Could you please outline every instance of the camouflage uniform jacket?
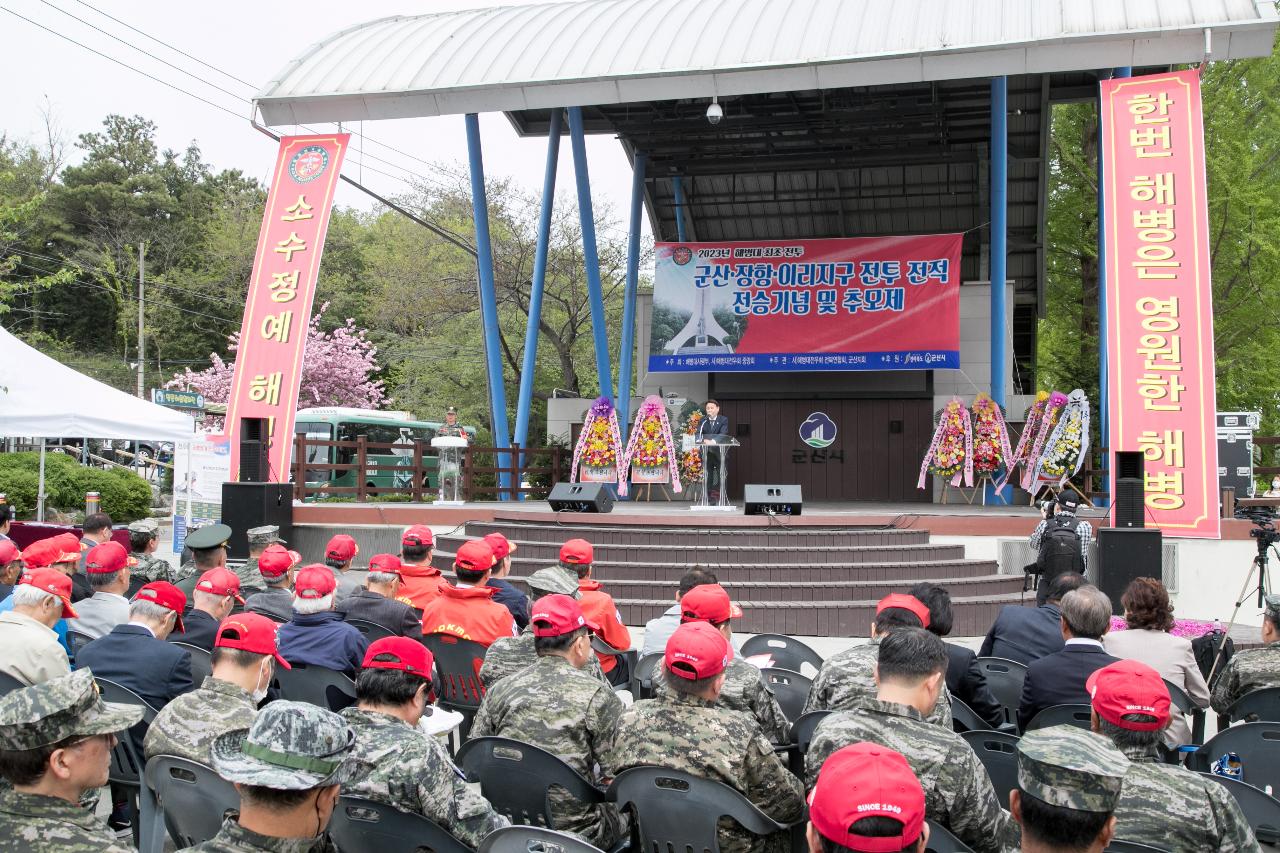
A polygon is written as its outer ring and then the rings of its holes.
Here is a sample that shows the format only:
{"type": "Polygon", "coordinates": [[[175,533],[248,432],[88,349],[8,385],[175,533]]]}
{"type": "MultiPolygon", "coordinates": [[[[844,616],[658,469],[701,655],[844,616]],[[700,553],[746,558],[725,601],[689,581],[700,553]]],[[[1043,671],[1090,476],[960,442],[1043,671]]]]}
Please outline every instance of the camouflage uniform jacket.
{"type": "MultiPolygon", "coordinates": [[[[765,736],[775,743],[784,744],[789,742],[790,725],[772,693],[765,684],[759,668],[739,658],[735,658],[730,661],[726,671],[726,678],[716,705],[745,713],[755,718],[765,736]]],[[[660,673],[654,681],[656,695],[670,697],[674,693],[660,673]]]]}
{"type": "Polygon", "coordinates": [[[242,597],[251,592],[259,592],[267,590],[267,585],[259,569],[259,557],[250,556],[245,563],[237,566],[227,566],[237,574],[241,582],[240,593],[242,597]]]}
{"type": "MultiPolygon", "coordinates": [[[[523,670],[538,660],[535,648],[534,637],[530,628],[526,628],[518,637],[497,639],[488,649],[479,676],[486,689],[492,686],[498,681],[523,670]]],[[[593,655],[582,671],[598,678],[601,682],[608,683],[601,668],[598,657],[593,655]]]]}
{"type": "Polygon", "coordinates": [[[402,720],[386,714],[349,707],[340,714],[355,733],[356,739],[352,755],[374,765],[374,770],[360,782],[344,785],[343,794],[371,799],[411,813],[420,814],[435,822],[467,846],[474,848],[492,831],[510,825],[506,818],[495,812],[487,800],[470,789],[437,739],[412,728],[402,720]]]}
{"type": "Polygon", "coordinates": [[[211,743],[219,736],[231,731],[249,728],[253,723],[257,710],[249,693],[237,685],[208,676],[197,690],[178,696],[162,708],[148,728],[144,743],[144,752],[147,759],[160,754],[173,755],[209,765],[211,743]]]}
{"type": "Polygon", "coordinates": [[[131,577],[146,582],[164,581],[173,582],[175,573],[170,564],[166,561],[148,554],[134,553],[132,557],[137,560],[137,565],[130,570],[131,577]]]}
{"type": "MultiPolygon", "coordinates": [[[[804,787],[777,757],[754,719],[746,714],[720,707],[698,697],[679,694],[637,702],[623,712],[612,749],[606,754],[603,764],[611,778],[632,767],[649,766],[668,768],[726,784],[739,791],[766,814],[781,823],[797,823],[804,815],[804,787]]],[[[740,853],[789,850],[789,832],[778,832],[764,839],[746,832],[726,817],[720,823],[718,838],[720,853],[740,853]]]]}
{"type": "Polygon", "coordinates": [[[924,788],[927,818],[945,826],[978,853],[991,853],[1018,848],[1021,834],[1017,825],[1001,807],[987,772],[968,743],[951,729],[931,724],[914,707],[861,697],[848,710],[835,713],[819,723],[806,756],[806,786],[812,788],[823,763],[833,752],[845,746],[864,741],[880,744],[900,752],[907,760],[924,788]]]}
{"type": "MultiPolygon", "coordinates": [[[[585,671],[576,669],[566,658],[549,655],[494,685],[487,693],[473,722],[471,737],[498,736],[527,742],[554,754],[588,780],[599,782],[596,765],[603,765],[603,755],[611,748],[623,706],[610,686],[585,671]]],[[[620,824],[616,810],[611,804],[584,805],[559,789],[552,789],[551,801],[557,829],[578,833],[597,846],[609,849],[618,839],[620,824]]]]}
{"type": "MultiPolygon", "coordinates": [[[[875,698],[877,691],[874,676],[878,655],[878,638],[868,643],[853,647],[826,660],[816,676],[803,709],[805,713],[817,710],[848,710],[860,698],[875,698]]],[[[933,713],[927,717],[928,722],[935,723],[951,731],[952,727],[951,701],[945,686],[940,693],[933,713]]]]}
{"type": "Polygon", "coordinates": [[[1149,839],[1175,853],[1192,853],[1196,851],[1218,851],[1222,853],[1260,853],[1260,848],[1235,798],[1221,785],[1182,768],[1160,762],[1156,754],[1135,748],[1120,748],[1131,763],[1125,777],[1120,800],[1115,810],[1115,838],[1145,842],[1149,839]]]}
{"type": "Polygon", "coordinates": [[[196,574],[197,568],[194,560],[188,560],[180,565],[178,569],[173,575],[171,582],[177,584],[179,581],[184,580],[196,574]]]}
{"type": "Polygon", "coordinates": [[[280,838],[265,836],[240,826],[235,817],[228,817],[215,837],[209,840],[182,850],[177,853],[340,853],[338,848],[326,833],[313,838],[280,838]]]}
{"type": "Polygon", "coordinates": [[[133,847],[117,840],[113,831],[108,828],[105,822],[81,806],[53,797],[22,793],[9,789],[0,790],[0,849],[25,851],[29,853],[133,853],[133,847]]]}
{"type": "Polygon", "coordinates": [[[1235,701],[1250,692],[1264,688],[1280,686],[1280,640],[1265,647],[1243,650],[1237,653],[1225,667],[1213,688],[1211,698],[1211,707],[1220,714],[1225,713],[1235,701]]]}

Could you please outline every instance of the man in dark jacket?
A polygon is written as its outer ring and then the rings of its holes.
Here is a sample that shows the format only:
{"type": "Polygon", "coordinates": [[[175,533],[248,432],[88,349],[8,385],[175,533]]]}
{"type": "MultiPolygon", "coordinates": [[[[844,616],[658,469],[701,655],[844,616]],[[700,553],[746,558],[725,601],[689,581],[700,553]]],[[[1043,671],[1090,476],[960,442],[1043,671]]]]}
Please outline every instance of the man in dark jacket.
{"type": "Polygon", "coordinates": [[[357,619],[377,624],[400,636],[423,641],[421,619],[411,606],[397,599],[401,580],[401,563],[399,557],[393,554],[377,554],[370,559],[365,588],[358,589],[335,608],[346,620],[357,619]]]}
{"type": "Polygon", "coordinates": [[[505,579],[510,572],[512,563],[511,555],[516,549],[516,545],[508,540],[502,533],[492,532],[483,537],[493,551],[496,562],[487,586],[496,589],[492,599],[501,604],[509,610],[518,628],[522,630],[529,624],[530,598],[505,579]]]}
{"type": "Polygon", "coordinates": [[[231,612],[235,605],[244,601],[239,594],[240,580],[236,573],[226,568],[215,568],[202,574],[194,589],[194,608],[186,614],[183,620],[185,631],[171,633],[167,639],[171,642],[178,642],[190,645],[212,652],[220,624],[231,612]]]}
{"type": "Polygon", "coordinates": [[[1047,603],[1034,608],[1014,604],[1003,607],[988,632],[978,653],[982,657],[1000,657],[1028,665],[1033,661],[1063,649],[1059,603],[1064,595],[1086,583],[1084,577],[1077,573],[1066,573],[1058,576],[1050,585],[1047,603]]]}
{"type": "MultiPolygon", "coordinates": [[[[944,680],[948,691],[971,709],[992,728],[998,728],[1006,722],[1003,708],[991,693],[984,674],[977,664],[975,653],[970,649],[951,643],[943,643],[949,658],[944,680]]],[[[923,581],[912,588],[910,594],[923,603],[929,609],[930,619],[927,630],[941,638],[950,634],[953,625],[954,615],[949,592],[945,587],[923,581]]]]}
{"type": "Polygon", "coordinates": [[[354,678],[360,667],[368,642],[358,629],[345,623],[342,614],[334,611],[334,594],[338,583],[328,566],[314,564],[305,567],[297,574],[294,593],[293,619],[281,626],[278,636],[279,653],[292,664],[302,664],[340,671],[354,678]]]}

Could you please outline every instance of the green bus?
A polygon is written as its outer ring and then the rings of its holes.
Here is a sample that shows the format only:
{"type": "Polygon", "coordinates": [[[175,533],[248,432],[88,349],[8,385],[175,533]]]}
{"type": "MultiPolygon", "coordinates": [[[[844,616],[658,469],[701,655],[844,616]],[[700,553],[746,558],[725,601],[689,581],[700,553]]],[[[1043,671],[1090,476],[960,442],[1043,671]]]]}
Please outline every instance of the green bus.
{"type": "MultiPolygon", "coordinates": [[[[379,488],[412,488],[414,440],[419,438],[427,445],[423,447],[424,489],[439,488],[437,451],[428,445],[444,423],[412,420],[407,412],[391,412],[340,407],[298,409],[295,421],[295,433],[312,440],[354,442],[362,435],[368,443],[404,445],[388,451],[383,449],[367,452],[367,464],[380,466],[401,465],[405,471],[371,470],[365,472],[365,486],[379,488]]],[[[307,470],[306,483],[308,489],[322,490],[327,487],[352,487],[358,485],[355,470],[349,469],[345,471],[307,470]]],[[[355,448],[307,447],[307,463],[349,465],[357,461],[355,448]]],[[[475,442],[476,427],[463,426],[469,440],[475,442]]]]}

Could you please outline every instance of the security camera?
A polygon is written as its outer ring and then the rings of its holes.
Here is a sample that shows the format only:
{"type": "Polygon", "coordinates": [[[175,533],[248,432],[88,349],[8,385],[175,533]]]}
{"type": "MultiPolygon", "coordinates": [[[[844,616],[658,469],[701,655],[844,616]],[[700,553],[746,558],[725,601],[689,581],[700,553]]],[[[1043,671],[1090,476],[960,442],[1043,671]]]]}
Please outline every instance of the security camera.
{"type": "Polygon", "coordinates": [[[706,115],[708,122],[712,125],[716,125],[720,123],[723,118],[724,114],[723,108],[719,104],[717,98],[713,98],[712,103],[707,107],[706,115]]]}

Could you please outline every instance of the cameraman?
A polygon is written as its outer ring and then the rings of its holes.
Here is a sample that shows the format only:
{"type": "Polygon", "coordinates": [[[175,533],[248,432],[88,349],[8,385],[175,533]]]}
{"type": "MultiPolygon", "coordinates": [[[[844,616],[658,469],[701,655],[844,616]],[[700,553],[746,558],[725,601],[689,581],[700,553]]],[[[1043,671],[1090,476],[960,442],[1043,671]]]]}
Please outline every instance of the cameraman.
{"type": "Polygon", "coordinates": [[[1038,552],[1035,564],[1026,567],[1025,571],[1040,575],[1037,591],[1037,606],[1043,605],[1055,578],[1066,571],[1086,575],[1088,552],[1093,535],[1091,525],[1086,521],[1075,518],[1080,499],[1073,491],[1065,490],[1053,501],[1046,501],[1042,508],[1043,519],[1032,532],[1029,539],[1029,546],[1038,552]]]}

